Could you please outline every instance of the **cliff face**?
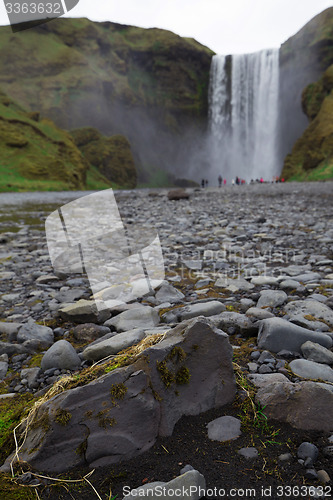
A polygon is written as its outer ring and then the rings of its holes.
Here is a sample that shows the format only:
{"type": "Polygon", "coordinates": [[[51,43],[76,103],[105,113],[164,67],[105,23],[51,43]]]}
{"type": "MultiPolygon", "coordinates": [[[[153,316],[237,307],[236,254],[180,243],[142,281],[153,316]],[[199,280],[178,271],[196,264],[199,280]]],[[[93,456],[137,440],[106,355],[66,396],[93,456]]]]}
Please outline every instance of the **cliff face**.
{"type": "Polygon", "coordinates": [[[130,188],[135,188],[137,181],[137,174],[129,142],[123,135],[116,135],[109,137],[104,137],[98,130],[88,127],[86,128],[72,130],[71,133],[75,143],[82,153],[85,159],[102,175],[108,180],[112,182],[116,181],[119,186],[130,188]]]}
{"type": "Polygon", "coordinates": [[[192,39],[185,39],[167,31],[156,29],[144,29],[111,23],[93,23],[86,19],[59,19],[13,35],[8,27],[0,27],[0,84],[4,90],[31,110],[37,109],[66,129],[88,126],[96,128],[106,135],[123,134],[128,138],[137,164],[150,167],[154,165],[175,171],[184,165],[187,137],[199,136],[206,124],[209,72],[212,52],[192,39]]]}
{"type": "MultiPolygon", "coordinates": [[[[303,156],[299,154],[299,140],[309,123],[309,119],[317,117],[321,122],[322,118],[317,115],[324,100],[323,95],[315,105],[316,97],[314,93],[309,103],[305,104],[304,97],[302,98],[304,88],[308,86],[307,101],[311,92],[309,85],[321,79],[323,74],[333,62],[333,8],[329,8],[317,16],[308,23],[294,36],[281,45],[280,56],[280,157],[282,165],[284,159],[291,151],[295,144],[292,154],[287,156],[282,174],[286,178],[290,176],[296,164],[301,168],[300,162],[303,156]]],[[[309,148],[312,141],[313,130],[317,129],[315,135],[321,134],[322,127],[318,127],[312,122],[303,139],[303,142],[309,140],[309,148]]]]}
{"type": "Polygon", "coordinates": [[[39,114],[26,112],[4,93],[0,92],[0,152],[1,156],[0,173],[0,191],[15,190],[38,190],[51,189],[55,190],[68,189],[85,189],[86,175],[89,165],[75,145],[69,134],[55,126],[50,120],[39,120],[39,114]]]}
{"type": "Polygon", "coordinates": [[[85,133],[85,129],[76,131],[71,135],[58,127],[50,119],[41,119],[38,112],[27,112],[13,100],[0,90],[0,191],[67,190],[73,190],[96,189],[121,186],[131,188],[136,186],[136,171],[130,147],[126,138],[120,135],[108,137],[104,137],[97,131],[85,133]],[[87,139],[82,145],[82,136],[87,139]]]}
{"type": "Polygon", "coordinates": [[[302,103],[303,111],[311,122],[303,134],[296,142],[291,153],[286,157],[283,170],[283,175],[286,179],[307,180],[319,180],[329,178],[333,178],[333,64],[326,71],[321,79],[314,84],[311,84],[304,89],[302,97],[302,103]]]}

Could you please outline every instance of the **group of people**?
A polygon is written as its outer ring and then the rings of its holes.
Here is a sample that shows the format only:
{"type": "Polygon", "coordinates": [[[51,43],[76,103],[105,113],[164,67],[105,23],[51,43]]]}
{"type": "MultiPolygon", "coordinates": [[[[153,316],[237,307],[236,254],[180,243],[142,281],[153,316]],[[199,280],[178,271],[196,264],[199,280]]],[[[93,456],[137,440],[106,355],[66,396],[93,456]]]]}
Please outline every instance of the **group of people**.
{"type": "MultiPolygon", "coordinates": [[[[246,181],[240,177],[236,176],[236,178],[231,180],[231,184],[234,185],[241,185],[246,184],[246,181]]],[[[220,175],[218,177],[218,185],[221,189],[222,185],[227,185],[227,180],[220,175]]],[[[255,179],[256,180],[251,179],[250,184],[258,183],[262,184],[268,182],[263,179],[263,177],[262,177],[255,179]]],[[[285,182],[285,179],[278,176],[273,176],[272,183],[285,182]]],[[[206,179],[202,179],[201,182],[201,187],[203,188],[208,187],[208,180],[206,179]]]]}

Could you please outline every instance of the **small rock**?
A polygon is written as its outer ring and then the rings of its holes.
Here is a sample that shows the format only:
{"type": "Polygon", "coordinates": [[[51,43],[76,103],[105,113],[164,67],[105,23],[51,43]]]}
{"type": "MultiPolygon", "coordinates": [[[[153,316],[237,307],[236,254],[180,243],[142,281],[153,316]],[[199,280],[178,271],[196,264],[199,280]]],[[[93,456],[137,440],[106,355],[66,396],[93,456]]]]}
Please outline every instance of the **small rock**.
{"type": "Polygon", "coordinates": [[[318,456],[319,451],[317,447],[313,444],[308,442],[304,442],[298,447],[297,454],[298,458],[301,459],[306,460],[307,458],[311,458],[312,462],[314,464],[318,456]]]}
{"type": "Polygon", "coordinates": [[[91,342],[109,333],[110,333],[110,328],[92,323],[87,323],[78,325],[71,330],[75,339],[81,342],[91,342]]]}
{"type": "Polygon", "coordinates": [[[27,384],[30,389],[36,389],[39,385],[37,381],[40,375],[41,371],[39,367],[34,367],[32,368],[22,369],[20,375],[22,384],[24,379],[27,380],[27,384]]]}
{"type": "Polygon", "coordinates": [[[241,435],[241,421],[235,417],[229,416],[224,416],[214,420],[207,424],[208,431],[208,435],[209,439],[216,441],[226,441],[236,439],[241,435]]]}
{"type": "Polygon", "coordinates": [[[179,308],[177,312],[176,310],[177,315],[181,321],[197,317],[198,316],[203,316],[207,317],[219,314],[227,309],[226,308],[225,305],[218,301],[212,300],[213,301],[204,302],[190,305],[183,308],[179,308]]]}
{"type": "Polygon", "coordinates": [[[34,319],[29,319],[27,323],[22,326],[19,330],[17,336],[17,340],[19,343],[23,343],[27,341],[37,340],[42,347],[46,348],[53,344],[54,340],[54,335],[52,329],[46,326],[39,325],[35,323],[34,319]]]}
{"type": "Polygon", "coordinates": [[[298,359],[289,363],[290,369],[298,376],[302,377],[306,379],[322,380],[333,383],[333,369],[326,365],[303,359],[298,359]]]}
{"type": "Polygon", "coordinates": [[[98,309],[94,300],[90,300],[80,299],[78,302],[71,304],[66,305],[59,308],[59,313],[62,318],[66,321],[72,321],[76,323],[103,322],[107,320],[110,316],[110,312],[108,309],[104,309],[98,310],[98,309]]]}
{"type": "Polygon", "coordinates": [[[307,479],[312,480],[316,480],[318,477],[316,470],[312,468],[313,469],[307,469],[304,475],[307,479]]]}
{"type": "Polygon", "coordinates": [[[284,291],[280,290],[264,290],[260,292],[260,297],[258,302],[257,305],[258,308],[270,307],[272,308],[277,307],[284,304],[287,300],[288,296],[287,295],[284,291]]]}
{"type": "Polygon", "coordinates": [[[190,196],[188,192],[187,192],[183,189],[176,189],[168,192],[168,199],[171,201],[176,200],[176,201],[184,199],[189,199],[190,196]]]}
{"type": "Polygon", "coordinates": [[[237,453],[248,459],[254,459],[258,457],[258,453],[259,454],[257,449],[253,447],[250,447],[246,448],[241,448],[237,453]]]}
{"type": "Polygon", "coordinates": [[[0,361],[0,380],[3,380],[6,376],[8,369],[8,362],[4,361],[0,361]]]}
{"type": "Polygon", "coordinates": [[[159,323],[159,315],[154,309],[149,306],[142,306],[137,308],[125,311],[105,322],[104,325],[109,327],[112,326],[119,332],[124,332],[138,328],[148,328],[157,326],[159,323]]]}
{"type": "Polygon", "coordinates": [[[41,363],[41,367],[44,371],[51,368],[56,368],[73,370],[77,369],[81,365],[81,361],[76,352],[74,348],[68,341],[64,340],[59,340],[50,347],[43,357],[41,363]]]}
{"type": "Polygon", "coordinates": [[[111,355],[116,354],[122,350],[127,348],[137,343],[145,337],[145,333],[143,329],[138,328],[126,332],[120,333],[110,338],[105,340],[89,346],[84,349],[83,354],[84,359],[89,360],[97,361],[111,355]]]}
{"type": "Polygon", "coordinates": [[[307,360],[330,365],[333,365],[333,352],[319,344],[309,341],[308,341],[301,346],[301,350],[303,355],[307,360]]]}
{"type": "Polygon", "coordinates": [[[323,484],[328,484],[331,480],[331,479],[328,473],[324,470],[320,470],[317,472],[318,480],[323,484]]]}

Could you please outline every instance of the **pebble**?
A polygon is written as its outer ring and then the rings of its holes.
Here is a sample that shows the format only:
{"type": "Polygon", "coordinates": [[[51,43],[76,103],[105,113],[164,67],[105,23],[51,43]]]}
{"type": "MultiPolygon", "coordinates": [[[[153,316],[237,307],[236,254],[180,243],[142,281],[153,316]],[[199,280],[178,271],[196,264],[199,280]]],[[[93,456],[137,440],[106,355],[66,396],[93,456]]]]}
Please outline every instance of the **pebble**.
{"type": "Polygon", "coordinates": [[[297,454],[298,458],[304,460],[308,458],[312,459],[312,463],[315,463],[318,456],[319,451],[317,447],[313,444],[309,442],[304,442],[298,447],[297,454]]]}
{"type": "Polygon", "coordinates": [[[207,424],[208,434],[208,438],[212,440],[221,442],[236,439],[241,435],[241,421],[235,417],[229,416],[223,416],[212,421],[207,424]]]}

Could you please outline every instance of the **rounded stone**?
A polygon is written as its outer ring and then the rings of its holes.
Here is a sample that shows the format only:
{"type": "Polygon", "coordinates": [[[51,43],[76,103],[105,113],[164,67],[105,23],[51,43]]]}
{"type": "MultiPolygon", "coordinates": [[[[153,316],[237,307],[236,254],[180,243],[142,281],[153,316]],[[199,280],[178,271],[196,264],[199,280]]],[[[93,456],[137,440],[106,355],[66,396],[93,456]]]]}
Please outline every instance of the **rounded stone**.
{"type": "Polygon", "coordinates": [[[68,341],[64,340],[59,340],[50,347],[43,357],[41,363],[41,367],[44,371],[53,368],[67,369],[74,370],[78,368],[81,363],[80,359],[72,345],[68,341]]]}
{"type": "Polygon", "coordinates": [[[226,441],[238,438],[241,434],[241,421],[235,417],[229,416],[224,416],[214,420],[207,424],[208,431],[208,435],[209,439],[216,441],[226,441]]]}
{"type": "Polygon", "coordinates": [[[313,444],[308,442],[304,442],[298,447],[297,454],[298,458],[301,459],[306,460],[307,458],[311,458],[314,464],[318,456],[318,448],[313,444]]]}
{"type": "Polygon", "coordinates": [[[257,449],[253,447],[249,447],[247,448],[241,448],[238,452],[238,453],[247,459],[254,459],[258,457],[258,453],[259,454],[257,449]]]}

